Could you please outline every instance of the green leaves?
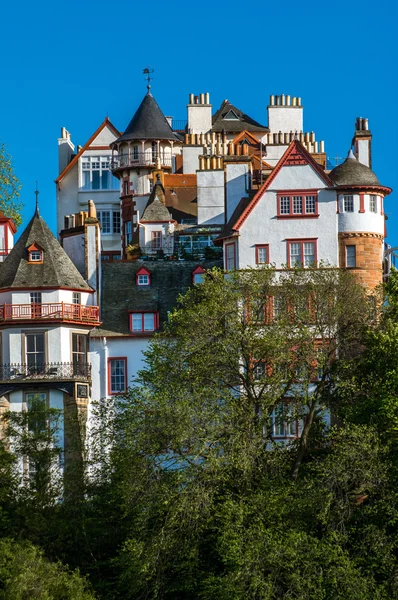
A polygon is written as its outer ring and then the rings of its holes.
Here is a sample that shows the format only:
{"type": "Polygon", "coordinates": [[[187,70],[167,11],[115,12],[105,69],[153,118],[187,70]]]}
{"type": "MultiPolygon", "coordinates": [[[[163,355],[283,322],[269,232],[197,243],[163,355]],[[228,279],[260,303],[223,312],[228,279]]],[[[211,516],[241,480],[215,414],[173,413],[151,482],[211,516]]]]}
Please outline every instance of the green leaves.
{"type": "Polygon", "coordinates": [[[16,226],[20,225],[22,221],[21,215],[22,205],[18,200],[21,186],[13,171],[10,155],[8,155],[4,144],[0,144],[0,211],[4,216],[9,217],[13,220],[16,226]]]}

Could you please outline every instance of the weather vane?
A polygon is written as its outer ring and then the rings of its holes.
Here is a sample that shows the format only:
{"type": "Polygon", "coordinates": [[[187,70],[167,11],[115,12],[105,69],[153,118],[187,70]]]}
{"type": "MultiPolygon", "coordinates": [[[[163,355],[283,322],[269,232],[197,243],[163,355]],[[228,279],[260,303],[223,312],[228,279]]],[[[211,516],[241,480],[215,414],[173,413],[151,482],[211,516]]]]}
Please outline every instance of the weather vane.
{"type": "Polygon", "coordinates": [[[38,215],[39,211],[39,199],[38,201],[39,195],[38,183],[36,180],[36,189],[34,193],[35,193],[36,197],[36,212],[38,215]]]}
{"type": "Polygon", "coordinates": [[[143,70],[143,74],[145,75],[144,79],[147,80],[148,84],[147,85],[148,92],[150,92],[151,87],[150,82],[154,78],[150,76],[154,71],[154,69],[149,69],[150,65],[148,65],[148,67],[144,69],[143,70]]]}

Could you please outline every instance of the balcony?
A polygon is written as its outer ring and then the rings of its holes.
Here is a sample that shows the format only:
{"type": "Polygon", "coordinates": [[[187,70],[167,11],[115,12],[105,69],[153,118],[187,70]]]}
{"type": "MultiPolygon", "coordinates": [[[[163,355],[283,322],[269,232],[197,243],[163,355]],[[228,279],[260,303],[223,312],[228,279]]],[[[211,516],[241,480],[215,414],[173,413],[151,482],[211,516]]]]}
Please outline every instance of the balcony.
{"type": "Polygon", "coordinates": [[[172,157],[170,153],[165,153],[161,150],[160,152],[153,152],[149,150],[145,152],[132,152],[129,154],[124,154],[112,157],[111,165],[111,169],[115,170],[128,167],[142,167],[155,168],[160,159],[160,167],[171,168],[172,166],[172,157]]]}
{"type": "Polygon", "coordinates": [[[60,301],[60,303],[38,304],[33,303],[29,304],[6,304],[0,305],[0,323],[33,322],[61,322],[97,326],[100,324],[99,317],[99,306],[85,306],[78,304],[68,304],[60,301]]]}
{"type": "Polygon", "coordinates": [[[31,364],[21,363],[12,363],[0,365],[0,382],[10,382],[15,383],[20,382],[33,383],[55,381],[66,381],[70,380],[87,381],[91,381],[91,364],[84,362],[75,363],[59,362],[52,362],[50,363],[31,364]]]}

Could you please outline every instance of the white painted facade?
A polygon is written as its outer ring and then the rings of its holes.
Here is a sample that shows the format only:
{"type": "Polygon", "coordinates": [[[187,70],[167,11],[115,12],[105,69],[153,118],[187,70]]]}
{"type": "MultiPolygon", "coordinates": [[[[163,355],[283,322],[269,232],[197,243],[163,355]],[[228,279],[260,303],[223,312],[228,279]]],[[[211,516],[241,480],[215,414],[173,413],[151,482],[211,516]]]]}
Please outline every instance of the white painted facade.
{"type": "Polygon", "coordinates": [[[240,163],[238,162],[227,162],[225,168],[225,180],[226,184],[225,188],[226,202],[226,216],[225,220],[228,222],[238,204],[242,198],[247,196],[251,183],[250,178],[249,161],[240,163]]]}
{"type": "Polygon", "coordinates": [[[188,119],[188,132],[196,134],[208,133],[211,129],[212,125],[212,105],[208,103],[206,105],[203,100],[203,103],[191,103],[187,105],[188,119]]]}
{"type": "Polygon", "coordinates": [[[197,193],[198,215],[198,224],[224,224],[225,220],[224,179],[225,176],[223,168],[218,170],[213,170],[197,171],[197,193]]]}
{"type": "Polygon", "coordinates": [[[273,106],[271,105],[267,107],[268,115],[268,126],[271,133],[288,133],[291,131],[299,133],[303,131],[303,106],[273,106]]]}

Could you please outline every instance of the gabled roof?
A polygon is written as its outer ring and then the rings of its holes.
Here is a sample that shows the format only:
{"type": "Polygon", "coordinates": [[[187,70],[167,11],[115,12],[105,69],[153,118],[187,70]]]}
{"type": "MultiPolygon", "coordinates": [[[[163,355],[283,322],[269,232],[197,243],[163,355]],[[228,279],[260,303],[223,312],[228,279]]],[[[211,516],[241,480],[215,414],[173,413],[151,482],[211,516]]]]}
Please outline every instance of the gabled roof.
{"type": "Polygon", "coordinates": [[[2,265],[0,271],[0,289],[16,288],[21,289],[54,288],[52,289],[66,288],[92,291],[50,230],[44,221],[36,212],[2,265]],[[28,262],[28,249],[33,244],[38,245],[43,251],[43,262],[38,264],[28,262]]]}
{"type": "Polygon", "coordinates": [[[248,142],[254,146],[260,147],[260,143],[259,139],[254,136],[253,134],[246,130],[244,130],[239,133],[236,136],[232,141],[232,143],[237,144],[242,141],[246,139],[247,139],[248,142]]]}
{"type": "Polygon", "coordinates": [[[140,220],[142,222],[167,222],[173,220],[168,210],[165,205],[165,191],[161,183],[159,178],[153,188],[142,216],[140,220]]]}
{"type": "Polygon", "coordinates": [[[173,132],[168,122],[157,103],[149,91],[141,103],[123,134],[115,141],[118,142],[136,140],[166,140],[181,141],[181,138],[173,132]]]}
{"type": "Polygon", "coordinates": [[[313,158],[298,140],[293,140],[263,185],[251,200],[244,198],[240,201],[231,218],[224,228],[217,240],[219,240],[236,235],[248,216],[256,206],[266,190],[270,188],[271,184],[275,179],[277,175],[284,166],[303,165],[310,165],[320,177],[327,187],[333,187],[333,183],[317,162],[313,158]]]}
{"type": "Polygon", "coordinates": [[[56,178],[55,183],[59,184],[65,176],[73,167],[77,163],[79,159],[86,150],[90,147],[92,143],[105,127],[109,127],[110,130],[114,133],[116,137],[119,137],[121,134],[113,125],[107,117],[106,117],[99,127],[81,148],[79,151],[68,164],[58,177],[56,178]]]}
{"type": "Polygon", "coordinates": [[[268,132],[269,128],[260,124],[236,107],[227,100],[224,100],[219,110],[212,116],[212,131],[219,132],[224,130],[227,132],[254,131],[268,132]],[[232,111],[239,119],[228,119],[228,114],[232,111]]]}

